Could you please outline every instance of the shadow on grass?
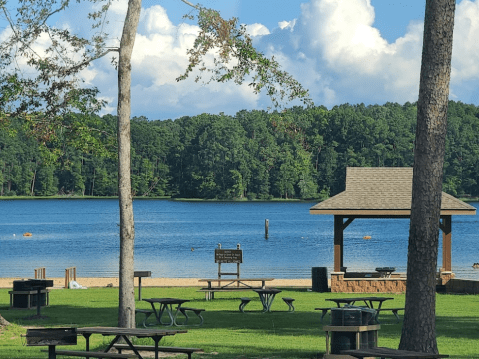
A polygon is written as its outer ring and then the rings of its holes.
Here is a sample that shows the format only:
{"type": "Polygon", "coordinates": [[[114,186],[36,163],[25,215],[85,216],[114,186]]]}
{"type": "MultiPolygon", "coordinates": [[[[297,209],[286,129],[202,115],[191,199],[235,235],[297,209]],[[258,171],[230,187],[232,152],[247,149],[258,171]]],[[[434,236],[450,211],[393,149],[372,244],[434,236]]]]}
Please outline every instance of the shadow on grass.
{"type": "Polygon", "coordinates": [[[7,307],[0,307],[1,314],[9,322],[24,326],[96,326],[100,325],[105,326],[117,326],[118,322],[118,309],[106,307],[85,307],[58,305],[51,304],[50,307],[41,307],[41,316],[46,319],[28,319],[36,314],[36,309],[25,310],[23,309],[10,309],[7,307]]]}

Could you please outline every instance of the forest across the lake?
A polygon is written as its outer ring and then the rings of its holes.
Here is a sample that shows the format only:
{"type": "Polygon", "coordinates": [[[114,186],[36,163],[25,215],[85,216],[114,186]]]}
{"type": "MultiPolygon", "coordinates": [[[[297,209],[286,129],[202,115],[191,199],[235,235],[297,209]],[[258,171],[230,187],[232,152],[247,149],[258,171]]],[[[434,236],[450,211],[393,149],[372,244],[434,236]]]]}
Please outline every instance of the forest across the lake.
{"type": "MultiPolygon", "coordinates": [[[[167,196],[183,198],[268,200],[274,198],[322,199],[344,191],[346,166],[375,167],[411,167],[413,163],[417,107],[415,103],[387,103],[383,105],[345,104],[328,109],[323,106],[309,108],[295,107],[280,112],[252,111],[243,110],[231,116],[222,113],[182,117],[175,120],[154,120],[135,116],[131,121],[131,162],[132,190],[136,196],[154,197],[167,196]]],[[[48,143],[39,143],[29,136],[19,121],[12,119],[10,125],[15,131],[0,131],[0,196],[49,196],[61,194],[80,196],[115,196],[117,192],[117,170],[116,149],[117,117],[112,115],[92,117],[92,136],[108,150],[98,153],[67,144],[68,131],[48,143]]],[[[458,197],[477,197],[479,193],[479,107],[450,100],[448,111],[448,124],[444,170],[443,191],[458,197]]],[[[77,115],[71,114],[63,123],[78,121],[77,115]]]]}

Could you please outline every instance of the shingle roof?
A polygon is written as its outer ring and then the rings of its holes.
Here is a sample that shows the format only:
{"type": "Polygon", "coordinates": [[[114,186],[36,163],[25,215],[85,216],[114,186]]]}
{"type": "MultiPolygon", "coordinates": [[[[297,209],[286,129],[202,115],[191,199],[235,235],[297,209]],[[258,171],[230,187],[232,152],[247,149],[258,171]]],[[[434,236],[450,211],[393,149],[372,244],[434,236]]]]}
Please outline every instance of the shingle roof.
{"type": "MultiPolygon", "coordinates": [[[[412,191],[413,168],[389,168],[385,167],[375,168],[347,167],[346,172],[346,190],[310,208],[310,214],[330,214],[387,216],[392,215],[410,215],[412,191]]],[[[466,214],[472,215],[477,213],[474,207],[443,192],[441,210],[441,215],[466,214]]]]}

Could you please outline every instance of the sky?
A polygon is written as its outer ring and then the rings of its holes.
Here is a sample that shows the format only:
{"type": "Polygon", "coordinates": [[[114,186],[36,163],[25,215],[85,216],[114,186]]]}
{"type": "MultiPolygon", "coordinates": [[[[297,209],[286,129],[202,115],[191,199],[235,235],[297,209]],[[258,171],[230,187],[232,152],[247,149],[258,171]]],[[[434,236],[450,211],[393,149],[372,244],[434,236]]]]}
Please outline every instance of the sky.
{"type": "MultiPolygon", "coordinates": [[[[416,101],[418,96],[425,0],[202,0],[202,5],[219,10],[224,18],[237,17],[241,23],[246,25],[256,48],[268,56],[272,56],[308,90],[315,105],[323,105],[328,108],[345,103],[383,104],[387,102],[403,103],[416,101]]],[[[175,80],[187,66],[187,49],[191,47],[198,29],[195,24],[181,17],[192,10],[179,0],[143,0],[141,17],[132,59],[132,116],[144,116],[151,120],[175,118],[206,113],[217,114],[221,112],[232,115],[241,110],[268,109],[272,104],[265,94],[255,95],[247,84],[221,83],[202,84],[193,82],[194,76],[179,83],[175,80]]],[[[456,4],[450,99],[479,106],[479,0],[458,0],[456,4]]],[[[102,113],[116,114],[117,96],[117,77],[108,57],[97,61],[82,73],[86,85],[99,87],[101,97],[109,103],[102,113]]],[[[111,46],[118,45],[127,6],[127,0],[114,1],[108,15],[109,23],[106,29],[111,39],[111,46]]],[[[67,26],[79,32],[85,32],[87,6],[74,4],[69,12],[55,18],[56,26],[67,26]]],[[[289,107],[301,103],[293,102],[284,106],[289,107]]]]}

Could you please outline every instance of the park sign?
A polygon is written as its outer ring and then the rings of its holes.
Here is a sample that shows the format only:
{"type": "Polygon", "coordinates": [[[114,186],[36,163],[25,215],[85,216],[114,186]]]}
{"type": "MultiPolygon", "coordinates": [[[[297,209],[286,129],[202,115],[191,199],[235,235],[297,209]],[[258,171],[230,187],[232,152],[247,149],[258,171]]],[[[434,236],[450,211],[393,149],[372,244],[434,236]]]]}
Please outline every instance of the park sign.
{"type": "Polygon", "coordinates": [[[242,250],[240,249],[215,249],[215,263],[242,263],[242,250]]]}

